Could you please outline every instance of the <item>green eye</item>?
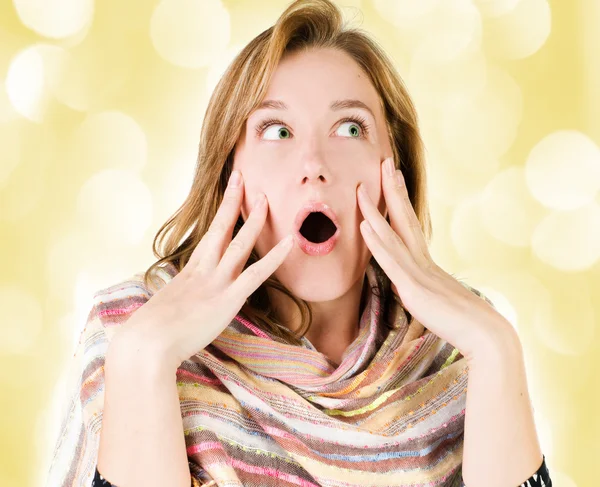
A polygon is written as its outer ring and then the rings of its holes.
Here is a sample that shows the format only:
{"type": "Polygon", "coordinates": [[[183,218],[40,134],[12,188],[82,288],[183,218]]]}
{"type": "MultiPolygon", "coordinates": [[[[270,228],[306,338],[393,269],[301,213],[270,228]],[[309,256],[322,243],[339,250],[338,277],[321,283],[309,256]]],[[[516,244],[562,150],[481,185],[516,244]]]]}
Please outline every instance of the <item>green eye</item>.
{"type": "Polygon", "coordinates": [[[355,138],[360,137],[361,134],[360,133],[362,129],[359,124],[352,122],[343,122],[346,123],[351,123],[350,128],[351,126],[350,131],[351,135],[356,136],[352,138],[355,138]]]}
{"type": "MultiPolygon", "coordinates": [[[[289,138],[289,132],[287,128],[283,127],[279,129],[278,135],[284,134],[282,135],[284,136],[280,138],[286,139],[284,138],[289,138]]],[[[272,127],[266,127],[268,128],[263,131],[266,132],[272,127]]],[[[277,124],[272,124],[272,126],[275,125],[279,125],[277,124]]],[[[271,140],[273,139],[268,139],[271,140]]]]}
{"type": "MultiPolygon", "coordinates": [[[[351,122],[351,135],[349,138],[366,138],[370,127],[366,120],[360,116],[353,116],[347,117],[340,120],[341,124],[351,122]]],[[[291,137],[290,131],[285,127],[285,123],[278,119],[267,119],[260,123],[256,128],[256,133],[258,137],[261,137],[268,128],[274,125],[280,125],[284,126],[278,134],[284,134],[283,138],[279,137],[276,139],[266,139],[269,140],[278,140],[287,139],[291,137]]]]}

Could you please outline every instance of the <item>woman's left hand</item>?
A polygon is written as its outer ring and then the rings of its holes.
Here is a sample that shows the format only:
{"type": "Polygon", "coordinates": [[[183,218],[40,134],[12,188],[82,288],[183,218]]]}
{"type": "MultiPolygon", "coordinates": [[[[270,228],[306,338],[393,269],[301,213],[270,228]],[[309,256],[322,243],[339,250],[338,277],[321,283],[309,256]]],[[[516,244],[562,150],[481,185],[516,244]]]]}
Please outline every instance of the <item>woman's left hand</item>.
{"type": "Polygon", "coordinates": [[[405,308],[426,328],[455,347],[469,360],[489,353],[491,347],[500,346],[519,338],[516,331],[510,322],[486,301],[475,294],[433,262],[421,226],[410,201],[401,171],[392,169],[393,174],[387,173],[384,160],[381,172],[381,183],[390,221],[390,225],[368,195],[368,187],[364,193],[359,185],[358,196],[359,208],[366,219],[360,225],[362,236],[371,252],[392,283],[392,291],[397,294],[405,308]]]}

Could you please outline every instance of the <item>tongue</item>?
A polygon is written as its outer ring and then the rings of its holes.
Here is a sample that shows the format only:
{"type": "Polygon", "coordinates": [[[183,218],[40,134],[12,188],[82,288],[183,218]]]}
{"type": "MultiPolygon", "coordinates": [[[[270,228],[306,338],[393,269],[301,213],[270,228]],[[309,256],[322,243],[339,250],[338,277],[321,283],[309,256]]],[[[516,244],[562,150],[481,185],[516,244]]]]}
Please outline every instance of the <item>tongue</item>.
{"type": "Polygon", "coordinates": [[[306,218],[300,229],[300,233],[308,240],[314,243],[321,243],[327,241],[335,233],[336,228],[332,221],[327,216],[320,212],[313,212],[306,218]]]}

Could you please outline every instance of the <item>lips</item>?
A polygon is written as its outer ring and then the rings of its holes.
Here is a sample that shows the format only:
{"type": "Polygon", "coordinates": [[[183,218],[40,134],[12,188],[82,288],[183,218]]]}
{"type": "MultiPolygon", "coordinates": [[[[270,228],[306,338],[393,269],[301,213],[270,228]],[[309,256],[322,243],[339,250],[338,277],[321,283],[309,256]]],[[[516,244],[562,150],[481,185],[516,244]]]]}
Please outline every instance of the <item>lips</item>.
{"type": "Polygon", "coordinates": [[[310,213],[317,212],[321,212],[331,220],[339,231],[340,226],[335,213],[327,204],[320,202],[309,202],[302,207],[297,214],[295,221],[295,230],[299,233],[304,221],[310,213]]]}
{"type": "Polygon", "coordinates": [[[310,256],[324,256],[330,253],[334,248],[340,235],[340,226],[334,211],[327,204],[320,202],[312,201],[303,206],[298,213],[295,219],[295,235],[299,248],[306,254],[310,256]],[[304,230],[313,237],[315,237],[316,241],[310,241],[300,232],[306,219],[307,226],[304,230]],[[335,228],[334,233],[327,238],[327,231],[334,231],[326,226],[335,228]],[[312,213],[322,213],[318,216],[308,216],[312,213]],[[315,233],[315,226],[319,227],[322,223],[322,228],[317,228],[315,233]],[[325,217],[331,220],[327,222],[325,217]],[[319,221],[319,218],[325,221],[319,221]],[[325,232],[325,237],[322,236],[325,232]],[[313,221],[307,221],[313,219],[313,221]]]}

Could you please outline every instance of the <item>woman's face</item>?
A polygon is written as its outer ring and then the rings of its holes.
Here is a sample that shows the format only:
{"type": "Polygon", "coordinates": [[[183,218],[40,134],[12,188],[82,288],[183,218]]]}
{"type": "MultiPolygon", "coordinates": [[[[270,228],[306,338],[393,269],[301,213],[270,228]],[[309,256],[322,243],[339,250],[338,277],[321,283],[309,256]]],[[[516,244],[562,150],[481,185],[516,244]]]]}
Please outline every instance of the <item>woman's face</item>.
{"type": "Polygon", "coordinates": [[[392,153],[384,118],[377,93],[367,77],[349,55],[339,50],[322,49],[290,55],[281,61],[272,79],[265,100],[275,101],[285,109],[269,106],[257,109],[249,116],[236,144],[234,155],[234,168],[240,170],[244,178],[245,194],[241,211],[244,222],[248,217],[255,197],[260,191],[266,195],[269,209],[264,226],[254,247],[261,259],[285,236],[295,231],[295,219],[302,206],[314,200],[327,204],[336,214],[340,231],[335,248],[325,255],[308,255],[296,244],[284,262],[275,272],[276,277],[297,296],[308,301],[327,301],[340,297],[363,275],[371,255],[358,226],[364,218],[357,203],[356,190],[360,182],[364,182],[372,200],[379,203],[380,213],[387,215],[381,187],[381,162],[392,153]],[[357,107],[330,107],[333,103],[346,100],[361,101],[368,109],[357,107]],[[261,123],[269,119],[279,119],[260,131],[261,123]],[[347,117],[359,120],[342,121],[347,117]]]}

